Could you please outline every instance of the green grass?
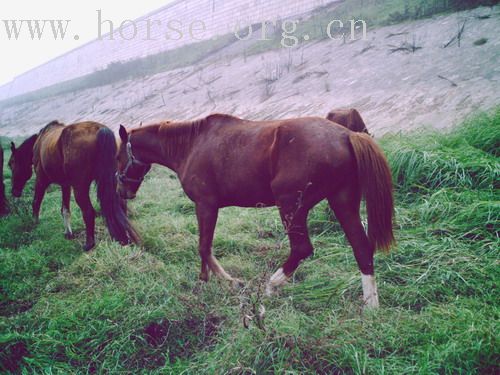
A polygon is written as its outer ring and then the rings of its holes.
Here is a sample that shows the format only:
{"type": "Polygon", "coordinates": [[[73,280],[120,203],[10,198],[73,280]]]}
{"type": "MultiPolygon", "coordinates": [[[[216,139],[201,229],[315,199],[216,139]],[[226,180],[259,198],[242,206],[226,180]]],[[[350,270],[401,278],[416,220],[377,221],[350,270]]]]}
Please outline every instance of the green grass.
{"type": "Polygon", "coordinates": [[[398,248],[387,255],[378,253],[376,261],[381,307],[376,311],[362,312],[360,276],[352,252],[325,204],[319,205],[311,214],[309,223],[316,254],[301,265],[291,281],[274,299],[262,298],[263,283],[288,255],[288,243],[275,209],[223,209],[217,226],[214,251],[228,272],[247,281],[245,287],[237,292],[221,281],[212,278],[208,284],[198,282],[197,228],[193,204],[185,197],[176,178],[165,168],[153,168],[134,202],[130,204],[132,217],[143,236],[143,247],[122,247],[110,241],[100,217],[97,222],[98,247],[91,253],[83,254],[84,230],[79,211],[73,203],[73,224],[77,239],[65,241],[59,211],[60,189],[48,192],[38,226],[30,218],[28,193],[15,205],[16,214],[0,220],[0,372],[47,373],[59,374],[76,373],[269,374],[494,374],[499,372],[499,232],[498,153],[500,109],[472,117],[448,134],[422,132],[404,136],[388,136],[381,140],[395,176],[398,248]],[[267,311],[264,322],[251,321],[248,330],[242,323],[242,316],[253,312],[263,302],[267,311]]]}

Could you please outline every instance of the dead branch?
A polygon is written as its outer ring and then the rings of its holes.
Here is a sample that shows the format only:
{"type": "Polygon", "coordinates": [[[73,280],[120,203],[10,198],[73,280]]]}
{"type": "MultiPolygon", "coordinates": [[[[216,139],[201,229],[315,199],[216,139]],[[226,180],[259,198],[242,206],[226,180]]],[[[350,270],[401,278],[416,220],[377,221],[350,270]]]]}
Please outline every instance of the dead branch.
{"type": "Polygon", "coordinates": [[[386,36],[386,40],[387,39],[395,36],[406,35],[409,33],[406,31],[402,32],[396,33],[390,33],[386,36]]]}
{"type": "Polygon", "coordinates": [[[452,37],[443,47],[443,48],[447,48],[449,46],[453,44],[457,41],[458,43],[458,47],[460,47],[460,43],[462,35],[464,31],[466,22],[467,22],[467,19],[465,19],[462,24],[461,27],[458,28],[457,34],[452,37]]]}
{"type": "Polygon", "coordinates": [[[453,87],[457,87],[458,85],[453,81],[441,75],[437,75],[438,78],[448,81],[453,87]]]}

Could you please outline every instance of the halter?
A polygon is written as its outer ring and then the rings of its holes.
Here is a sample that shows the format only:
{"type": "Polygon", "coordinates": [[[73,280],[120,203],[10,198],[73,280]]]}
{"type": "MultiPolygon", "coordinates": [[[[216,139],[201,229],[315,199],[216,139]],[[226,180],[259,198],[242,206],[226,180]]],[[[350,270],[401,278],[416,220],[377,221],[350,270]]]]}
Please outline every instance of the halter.
{"type": "Polygon", "coordinates": [[[144,175],[139,179],[135,179],[127,176],[128,171],[134,164],[140,166],[149,168],[150,164],[142,162],[135,157],[132,152],[132,146],[129,140],[126,145],[127,157],[127,163],[122,173],[117,172],[116,175],[118,179],[121,183],[125,183],[130,182],[140,184],[144,179],[144,175]]]}

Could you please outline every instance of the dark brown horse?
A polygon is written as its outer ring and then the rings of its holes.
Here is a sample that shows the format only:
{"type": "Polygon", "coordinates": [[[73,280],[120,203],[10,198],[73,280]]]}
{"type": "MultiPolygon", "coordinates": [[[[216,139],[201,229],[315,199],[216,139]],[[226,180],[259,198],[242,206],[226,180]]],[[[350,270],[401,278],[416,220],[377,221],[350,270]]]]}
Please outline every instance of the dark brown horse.
{"type": "Polygon", "coordinates": [[[370,135],[366,126],[361,116],[357,110],[353,108],[347,109],[335,109],[329,112],[326,118],[331,121],[341,125],[355,132],[362,132],[370,135]]]}
{"type": "Polygon", "coordinates": [[[103,125],[93,122],[84,122],[67,126],[55,121],[42,128],[39,134],[31,136],[18,148],[12,143],[12,154],[9,164],[12,170],[12,194],[16,197],[20,196],[25,185],[31,176],[33,165],[36,175],[35,190],[33,204],[33,215],[38,220],[41,204],[47,187],[52,183],[59,184],[62,190],[62,206],[61,211],[65,226],[65,236],[70,239],[73,235],[70,224],[70,195],[73,187],[75,199],[81,210],[86,227],[86,243],[84,248],[87,252],[95,246],[95,212],[89,196],[91,182],[95,180],[97,184],[97,194],[103,215],[111,237],[123,244],[138,241],[138,236],[125,214],[121,201],[116,191],[116,156],[117,148],[115,136],[111,130],[103,125]]]}
{"type": "Polygon", "coordinates": [[[4,178],[3,170],[4,166],[4,151],[1,145],[0,146],[0,216],[5,216],[8,212],[7,202],[5,194],[5,187],[3,178],[4,178]]]}
{"type": "Polygon", "coordinates": [[[157,163],[176,171],[185,192],[195,204],[200,236],[199,249],[201,260],[200,279],[208,281],[209,271],[231,281],[235,281],[224,270],[212,254],[211,247],[219,208],[230,206],[253,207],[277,206],[290,241],[291,252],[285,263],[270,279],[267,285],[268,294],[290,277],[302,260],[312,254],[313,250],[308,234],[307,219],[309,210],[323,199],[327,199],[354,250],[355,257],[362,274],[364,301],[369,307],[379,306],[374,274],[373,256],[376,248],[387,250],[394,241],[392,229],[393,207],[391,173],[382,151],[370,137],[361,133],[356,133],[322,118],[304,118],[276,121],[253,122],[226,115],[215,114],[194,122],[156,124],[131,130],[129,134],[124,127],[120,127],[121,144],[118,155],[119,182],[118,189],[123,198],[133,198],[152,163],[157,163]],[[359,212],[362,195],[366,196],[368,216],[368,236],[363,227],[359,212]]]}

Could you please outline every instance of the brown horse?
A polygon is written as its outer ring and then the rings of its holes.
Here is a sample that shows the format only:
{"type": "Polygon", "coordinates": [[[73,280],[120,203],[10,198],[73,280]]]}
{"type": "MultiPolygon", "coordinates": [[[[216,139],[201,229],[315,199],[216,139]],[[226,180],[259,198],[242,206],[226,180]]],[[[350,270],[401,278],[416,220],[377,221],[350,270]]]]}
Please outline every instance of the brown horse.
{"type": "Polygon", "coordinates": [[[117,148],[115,136],[110,129],[101,124],[93,122],[84,122],[67,126],[55,121],[47,125],[36,135],[31,136],[18,148],[11,144],[12,154],[9,164],[12,170],[12,194],[16,197],[21,196],[24,186],[31,176],[33,165],[36,173],[35,190],[33,204],[33,215],[38,221],[41,204],[47,187],[52,183],[59,184],[62,190],[62,206],[61,211],[65,226],[65,237],[73,238],[70,222],[70,202],[71,188],[73,188],[75,199],[82,212],[86,228],[86,243],[84,248],[87,252],[95,246],[95,212],[89,197],[90,184],[94,179],[97,183],[97,194],[103,215],[111,237],[123,244],[137,242],[139,238],[126,215],[116,190],[116,156],[117,148]]]}
{"type": "Polygon", "coordinates": [[[0,216],[4,216],[7,215],[8,211],[7,202],[5,194],[5,187],[3,178],[4,158],[4,151],[1,145],[0,146],[0,216]]]}
{"type": "Polygon", "coordinates": [[[347,109],[335,109],[331,111],[327,114],[326,118],[331,121],[341,125],[355,132],[362,132],[370,135],[366,126],[361,116],[357,110],[353,108],[347,109]]]}
{"type": "Polygon", "coordinates": [[[376,248],[388,250],[394,240],[392,231],[393,203],[391,173],[382,151],[368,135],[351,131],[322,118],[304,118],[276,121],[249,121],[226,115],[215,114],[194,122],[164,123],[133,129],[128,134],[124,126],[120,127],[121,144],[118,155],[119,182],[118,189],[123,198],[133,198],[152,163],[157,163],[176,171],[186,195],[195,203],[199,229],[199,250],[201,258],[201,279],[207,282],[210,272],[234,282],[210,252],[219,208],[230,206],[253,207],[277,206],[290,241],[291,251],[285,263],[270,279],[266,288],[268,294],[290,277],[301,261],[314,252],[308,235],[307,218],[309,210],[326,197],[341,224],[353,249],[362,277],[363,292],[366,305],[373,307],[379,306],[374,274],[373,256],[376,248]],[[366,196],[368,216],[368,236],[363,227],[359,212],[362,195],[366,196]]]}

